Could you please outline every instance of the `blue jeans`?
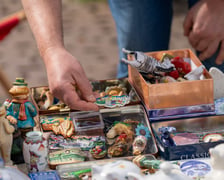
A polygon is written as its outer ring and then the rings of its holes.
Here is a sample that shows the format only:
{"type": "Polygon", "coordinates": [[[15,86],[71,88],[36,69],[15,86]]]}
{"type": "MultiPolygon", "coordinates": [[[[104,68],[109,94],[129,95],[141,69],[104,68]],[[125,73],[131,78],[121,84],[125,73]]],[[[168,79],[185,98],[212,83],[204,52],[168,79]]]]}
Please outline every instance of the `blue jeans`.
{"type": "MultiPolygon", "coordinates": [[[[171,27],[173,13],[172,0],[108,0],[112,15],[115,21],[117,32],[119,52],[119,59],[125,57],[125,55],[122,51],[122,47],[130,50],[147,52],[154,51],[165,50],[169,49],[169,46],[171,27]]],[[[119,61],[117,72],[117,78],[122,78],[128,76],[128,69],[126,64],[121,61],[119,61]]],[[[212,65],[224,71],[224,65],[216,65],[215,61],[217,53],[211,58],[202,62],[208,70],[212,65]]],[[[190,7],[199,0],[188,0],[189,7],[190,7]]]]}

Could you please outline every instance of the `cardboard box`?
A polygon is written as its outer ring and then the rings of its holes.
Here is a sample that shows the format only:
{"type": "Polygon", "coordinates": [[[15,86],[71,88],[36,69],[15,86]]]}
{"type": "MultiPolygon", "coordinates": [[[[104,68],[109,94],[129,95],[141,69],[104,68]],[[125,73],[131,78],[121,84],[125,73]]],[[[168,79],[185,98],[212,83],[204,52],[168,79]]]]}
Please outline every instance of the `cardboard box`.
{"type": "MultiPolygon", "coordinates": [[[[136,90],[138,94],[143,102],[147,110],[152,110],[165,109],[169,108],[172,110],[179,107],[184,107],[202,105],[209,105],[214,106],[213,84],[213,80],[207,70],[205,70],[204,77],[206,77],[202,80],[187,81],[179,82],[167,83],[151,84],[146,81],[136,68],[130,66],[128,67],[129,75],[129,80],[130,82],[136,90]]],[[[161,51],[146,53],[146,54],[160,60],[165,52],[174,56],[184,57],[188,57],[192,60],[191,64],[197,67],[203,65],[193,52],[189,49],[182,49],[178,50],[161,51]]]]}

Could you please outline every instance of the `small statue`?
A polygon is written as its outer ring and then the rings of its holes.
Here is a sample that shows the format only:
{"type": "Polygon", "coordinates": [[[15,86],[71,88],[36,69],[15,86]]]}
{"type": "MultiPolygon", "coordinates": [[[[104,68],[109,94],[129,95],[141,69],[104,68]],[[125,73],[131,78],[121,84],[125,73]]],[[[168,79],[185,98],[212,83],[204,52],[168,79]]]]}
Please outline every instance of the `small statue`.
{"type": "Polygon", "coordinates": [[[44,100],[39,102],[40,109],[46,110],[53,105],[54,101],[54,99],[53,95],[50,91],[48,87],[44,87],[43,90],[40,95],[40,99],[42,99],[44,100]]]}
{"type": "Polygon", "coordinates": [[[94,146],[90,151],[91,154],[94,159],[101,159],[105,157],[107,153],[105,142],[106,141],[98,141],[94,143],[94,146]]]}
{"type": "Polygon", "coordinates": [[[140,155],[145,149],[147,142],[147,140],[145,136],[137,136],[134,140],[132,145],[133,149],[133,155],[140,155]]]}
{"type": "Polygon", "coordinates": [[[160,130],[159,131],[162,135],[161,134],[161,139],[163,143],[166,147],[172,146],[176,146],[176,145],[172,137],[171,138],[171,133],[177,130],[176,129],[175,127],[162,127],[158,129],[160,130]]]}
{"type": "Polygon", "coordinates": [[[131,144],[130,143],[126,134],[124,133],[123,133],[119,135],[116,139],[113,145],[108,148],[108,157],[117,157],[122,156],[129,151],[127,150],[129,149],[131,144]]]}
{"type": "Polygon", "coordinates": [[[107,134],[106,133],[107,138],[114,138],[118,135],[124,134],[123,133],[127,135],[128,142],[129,141],[133,142],[131,141],[133,141],[133,137],[134,133],[132,130],[132,127],[130,125],[123,123],[119,122],[117,123],[109,130],[107,134]]]}
{"type": "Polygon", "coordinates": [[[198,67],[190,72],[183,77],[186,78],[188,80],[200,80],[201,74],[202,76],[205,69],[206,68],[202,65],[198,67]]]}
{"type": "Polygon", "coordinates": [[[15,130],[13,126],[9,124],[8,120],[5,118],[6,114],[6,111],[4,106],[1,106],[0,109],[0,142],[0,151],[3,159],[6,165],[12,165],[12,162],[10,156],[11,156],[11,152],[13,137],[13,135],[12,135],[14,131],[15,130]]]}
{"type": "Polygon", "coordinates": [[[27,83],[25,82],[23,78],[16,78],[16,80],[13,84],[13,86],[9,91],[9,92],[12,96],[12,100],[7,109],[7,113],[6,117],[12,124],[16,125],[18,129],[21,133],[22,138],[25,139],[25,136],[27,132],[32,131],[34,126],[35,126],[35,122],[34,118],[37,114],[37,112],[35,106],[28,100],[29,94],[29,88],[27,87],[27,83]]]}
{"type": "Polygon", "coordinates": [[[92,166],[92,180],[122,180],[129,179],[128,174],[130,172],[134,173],[140,176],[142,175],[141,170],[138,166],[131,162],[126,160],[118,160],[113,162],[107,163],[104,165],[103,166],[95,165],[92,166]]]}
{"type": "Polygon", "coordinates": [[[145,176],[140,176],[137,174],[133,172],[129,172],[128,175],[129,178],[132,178],[138,180],[149,180],[153,179],[158,180],[189,180],[193,179],[189,177],[183,173],[181,171],[179,166],[170,162],[167,162],[165,161],[160,164],[160,170],[157,171],[153,174],[149,174],[145,176]]]}
{"type": "Polygon", "coordinates": [[[123,58],[122,61],[125,63],[130,65],[135,68],[140,72],[143,73],[150,74],[158,76],[161,76],[161,72],[170,72],[174,70],[175,70],[175,68],[174,64],[172,64],[169,58],[165,57],[162,62],[161,62],[150,56],[148,56],[142,52],[136,51],[130,51],[123,48],[122,51],[127,54],[132,56],[135,59],[131,61],[130,61],[123,58]]]}
{"type": "Polygon", "coordinates": [[[214,147],[215,148],[210,148],[209,150],[212,169],[211,173],[210,173],[203,179],[208,180],[223,180],[224,174],[224,144],[220,144],[214,147]]]}
{"type": "Polygon", "coordinates": [[[142,169],[147,169],[150,174],[152,174],[159,170],[160,169],[160,165],[162,161],[161,160],[157,160],[153,155],[139,155],[135,157],[132,161],[134,163],[139,167],[142,169]]]}

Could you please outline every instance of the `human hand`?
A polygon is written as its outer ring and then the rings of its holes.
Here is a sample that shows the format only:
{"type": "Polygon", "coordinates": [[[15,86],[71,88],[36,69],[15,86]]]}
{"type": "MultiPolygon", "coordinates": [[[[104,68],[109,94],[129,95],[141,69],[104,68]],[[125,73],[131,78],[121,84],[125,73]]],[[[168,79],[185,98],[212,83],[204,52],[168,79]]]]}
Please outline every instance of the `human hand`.
{"type": "Polygon", "coordinates": [[[189,41],[193,48],[200,52],[199,57],[202,61],[212,56],[216,52],[220,45],[219,53],[216,59],[216,64],[221,64],[224,60],[224,20],[223,22],[224,17],[224,13],[223,9],[224,5],[224,0],[201,0],[193,6],[189,11],[185,18],[184,25],[184,35],[188,37],[189,41]]]}
{"type": "Polygon", "coordinates": [[[8,115],[7,118],[10,122],[12,124],[17,124],[17,119],[10,115],[8,115]]]}
{"type": "Polygon", "coordinates": [[[72,109],[79,110],[87,110],[85,111],[92,110],[96,111],[100,108],[94,103],[96,99],[93,93],[91,85],[85,74],[83,69],[77,59],[74,57],[63,48],[52,48],[47,50],[43,57],[46,66],[49,84],[49,87],[54,96],[61,100],[66,104],[72,109]]]}

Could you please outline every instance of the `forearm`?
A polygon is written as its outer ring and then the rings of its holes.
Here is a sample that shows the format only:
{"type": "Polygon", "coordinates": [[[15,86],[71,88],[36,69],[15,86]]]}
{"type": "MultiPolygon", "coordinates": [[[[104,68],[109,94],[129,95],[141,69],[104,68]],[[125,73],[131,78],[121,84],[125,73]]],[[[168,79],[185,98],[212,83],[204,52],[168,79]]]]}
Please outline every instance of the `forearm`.
{"type": "Polygon", "coordinates": [[[22,0],[23,6],[28,20],[33,33],[37,43],[37,45],[40,53],[46,64],[47,58],[43,58],[46,56],[47,51],[53,48],[64,48],[63,38],[62,31],[62,9],[61,0],[22,0]]]}

